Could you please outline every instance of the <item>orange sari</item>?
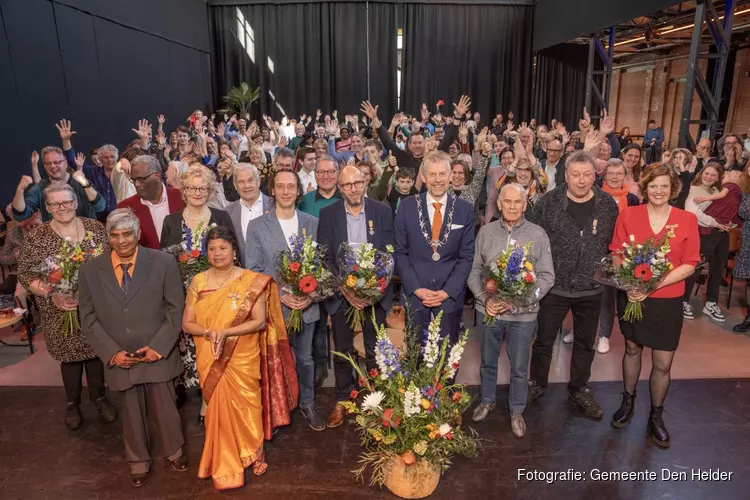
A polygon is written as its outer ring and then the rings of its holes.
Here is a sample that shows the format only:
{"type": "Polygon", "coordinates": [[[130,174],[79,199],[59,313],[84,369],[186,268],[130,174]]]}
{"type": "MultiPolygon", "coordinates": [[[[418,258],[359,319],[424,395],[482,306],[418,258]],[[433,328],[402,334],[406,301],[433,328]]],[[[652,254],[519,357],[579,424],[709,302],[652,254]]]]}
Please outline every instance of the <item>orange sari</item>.
{"type": "Polygon", "coordinates": [[[201,479],[212,477],[215,488],[221,490],[243,487],[245,469],[264,458],[263,441],[271,439],[274,428],[291,423],[290,413],[298,404],[298,386],[296,373],[283,319],[277,286],[270,276],[245,270],[242,275],[220,290],[206,289],[206,277],[204,273],[197,275],[189,288],[187,302],[195,308],[196,322],[201,326],[219,331],[248,321],[257,298],[264,294],[266,299],[266,327],[259,332],[226,338],[221,358],[214,360],[209,339],[195,336],[196,350],[196,363],[204,400],[207,405],[205,420],[206,436],[198,473],[201,479]]]}

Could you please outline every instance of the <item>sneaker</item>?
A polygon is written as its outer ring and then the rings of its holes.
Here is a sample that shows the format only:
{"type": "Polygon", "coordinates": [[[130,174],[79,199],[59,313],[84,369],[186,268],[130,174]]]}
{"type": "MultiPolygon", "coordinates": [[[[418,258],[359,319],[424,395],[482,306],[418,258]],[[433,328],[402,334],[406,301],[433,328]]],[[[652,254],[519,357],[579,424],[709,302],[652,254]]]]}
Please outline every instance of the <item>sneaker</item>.
{"type": "Polygon", "coordinates": [[[494,402],[490,403],[485,402],[481,402],[476,408],[473,413],[472,418],[473,422],[479,422],[484,420],[488,416],[489,412],[494,409],[496,405],[494,402]]]}
{"type": "Polygon", "coordinates": [[[688,302],[683,302],[683,318],[686,320],[691,320],[695,319],[695,318],[692,305],[688,302]]]}
{"type": "Polygon", "coordinates": [[[588,416],[595,419],[601,419],[603,416],[603,411],[601,407],[595,399],[589,388],[585,388],[583,389],[569,394],[569,398],[588,416]]]}
{"type": "Polygon", "coordinates": [[[709,316],[713,320],[719,322],[724,322],[725,318],[721,311],[719,307],[716,303],[706,302],[703,310],[703,314],[709,316]]]}
{"type": "Polygon", "coordinates": [[[563,342],[566,344],[572,344],[574,341],[574,331],[571,329],[563,338],[563,342]]]}
{"type": "Polygon", "coordinates": [[[534,381],[529,381],[528,394],[527,399],[527,403],[529,404],[538,399],[544,394],[545,388],[539,385],[534,381]]]}
{"type": "Polygon", "coordinates": [[[597,352],[603,354],[607,353],[610,349],[609,339],[604,337],[600,337],[597,346],[597,352]]]}

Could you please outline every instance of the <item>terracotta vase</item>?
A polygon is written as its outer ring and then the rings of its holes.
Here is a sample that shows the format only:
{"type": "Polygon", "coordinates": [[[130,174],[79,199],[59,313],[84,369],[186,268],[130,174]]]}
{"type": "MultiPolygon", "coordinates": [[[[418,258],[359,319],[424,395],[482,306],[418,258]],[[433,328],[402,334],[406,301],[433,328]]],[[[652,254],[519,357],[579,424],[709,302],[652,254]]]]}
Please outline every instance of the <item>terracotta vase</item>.
{"type": "Polygon", "coordinates": [[[438,486],[441,474],[439,469],[430,465],[426,460],[420,460],[411,465],[407,465],[402,461],[400,457],[393,458],[388,466],[385,477],[385,485],[393,494],[401,498],[412,499],[423,498],[432,494],[438,486]]]}

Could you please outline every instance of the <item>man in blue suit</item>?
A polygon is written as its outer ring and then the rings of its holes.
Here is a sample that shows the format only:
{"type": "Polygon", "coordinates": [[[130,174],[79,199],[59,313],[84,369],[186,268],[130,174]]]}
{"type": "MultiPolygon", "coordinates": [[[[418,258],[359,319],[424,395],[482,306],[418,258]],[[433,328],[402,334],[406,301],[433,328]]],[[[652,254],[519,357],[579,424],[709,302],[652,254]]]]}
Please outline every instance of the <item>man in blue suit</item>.
{"type": "Polygon", "coordinates": [[[395,258],[404,293],[408,300],[413,323],[424,333],[434,315],[443,310],[441,335],[449,335],[451,344],[458,340],[466,288],[473,261],[475,238],[475,218],[472,205],[448,192],[451,169],[451,159],[445,152],[435,151],[426,156],[420,168],[420,176],[428,191],[402,200],[395,219],[395,258]]]}
{"type": "MultiPolygon", "coordinates": [[[[355,166],[346,166],[339,174],[338,187],[344,198],[321,210],[318,231],[318,242],[328,248],[326,263],[328,267],[336,277],[339,273],[337,255],[342,242],[365,244],[370,242],[377,250],[385,251],[387,246],[394,244],[393,219],[390,207],[381,203],[364,197],[366,187],[362,173],[355,166]]],[[[366,302],[347,292],[343,291],[326,300],[325,306],[331,318],[335,350],[348,354],[354,354],[353,343],[354,332],[347,322],[346,314],[350,306],[360,309],[367,309],[363,330],[367,370],[377,367],[374,350],[376,341],[376,326],[372,321],[372,310],[366,302]]],[[[352,366],[345,360],[335,356],[334,363],[337,402],[350,400],[351,390],[356,387],[352,366]]],[[[373,306],[377,324],[383,324],[392,302],[392,290],[390,284],[381,300],[373,306]]],[[[329,428],[338,427],[344,422],[345,408],[337,403],[327,422],[329,428]]]]}

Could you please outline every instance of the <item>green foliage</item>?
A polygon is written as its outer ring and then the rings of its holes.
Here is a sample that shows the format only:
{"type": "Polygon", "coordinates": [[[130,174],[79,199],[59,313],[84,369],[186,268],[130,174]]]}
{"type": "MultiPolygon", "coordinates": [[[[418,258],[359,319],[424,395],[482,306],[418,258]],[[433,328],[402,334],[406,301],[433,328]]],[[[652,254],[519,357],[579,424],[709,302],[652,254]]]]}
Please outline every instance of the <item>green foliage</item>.
{"type": "Polygon", "coordinates": [[[226,108],[217,111],[221,113],[236,113],[240,116],[243,117],[249,113],[250,106],[260,98],[260,87],[252,88],[245,82],[241,82],[240,86],[232,88],[227,95],[222,98],[226,105],[226,108]]]}

